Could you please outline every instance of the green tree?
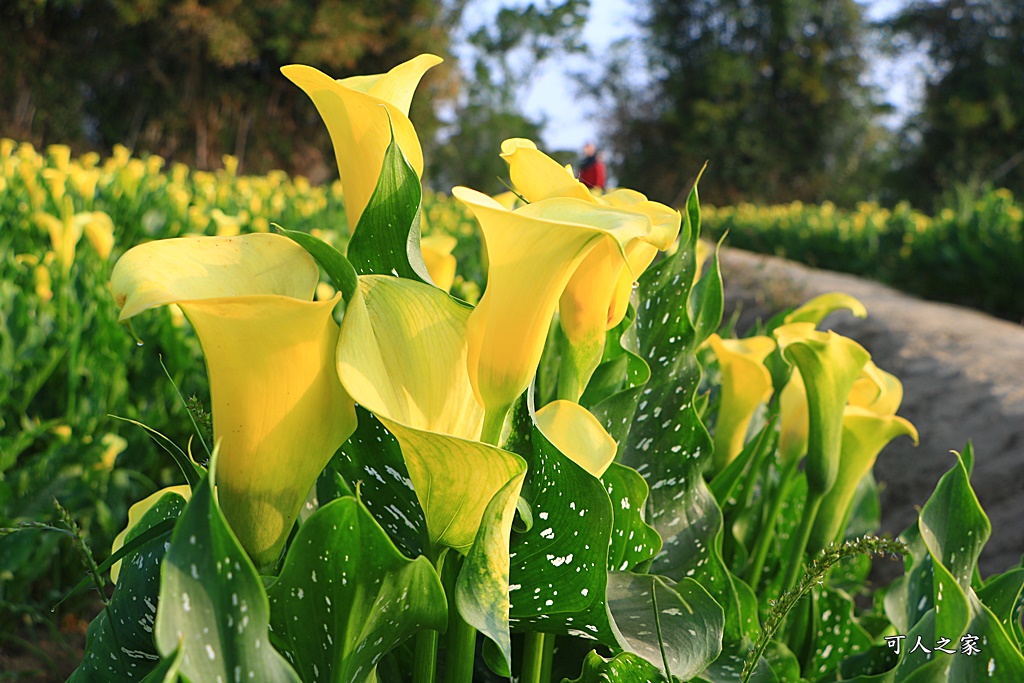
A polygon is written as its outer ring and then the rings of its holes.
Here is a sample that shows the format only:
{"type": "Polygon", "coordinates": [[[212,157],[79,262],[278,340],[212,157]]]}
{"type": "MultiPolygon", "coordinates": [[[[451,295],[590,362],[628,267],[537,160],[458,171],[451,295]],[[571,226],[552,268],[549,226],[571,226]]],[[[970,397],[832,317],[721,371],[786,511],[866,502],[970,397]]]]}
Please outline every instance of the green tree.
{"type": "Polygon", "coordinates": [[[853,0],[648,0],[642,23],[644,65],[650,81],[636,86],[623,55],[609,54],[605,72],[589,86],[603,101],[606,135],[617,153],[618,176],[624,184],[643,188],[659,200],[671,202],[682,197],[705,160],[709,161],[705,195],[713,202],[807,200],[852,201],[861,190],[854,182],[864,171],[869,151],[879,144],[883,131],[871,124],[876,107],[871,89],[864,85],[865,62],[862,55],[865,26],[861,7],[853,0]]]}
{"type": "MultiPolygon", "coordinates": [[[[337,77],[383,71],[423,51],[448,56],[450,14],[460,12],[465,0],[439,4],[430,0],[157,0],[13,0],[0,7],[0,134],[40,144],[69,143],[78,151],[93,149],[104,151],[119,143],[207,168],[219,165],[222,153],[240,157],[247,171],[260,171],[275,167],[317,175],[330,174],[330,142],[315,110],[307,97],[280,75],[279,66],[296,62],[311,64],[337,77]]],[[[413,118],[428,138],[436,127],[430,96],[415,99],[413,118]]],[[[431,70],[425,84],[443,96],[451,96],[451,61],[446,68],[431,70]]]]}
{"type": "Polygon", "coordinates": [[[892,185],[921,206],[933,205],[941,195],[959,186],[997,185],[1007,187],[1019,194],[1024,192],[1024,17],[1024,5],[1018,0],[941,0],[937,2],[915,2],[891,20],[889,28],[899,37],[909,38],[911,45],[926,46],[932,68],[925,86],[923,106],[904,131],[904,163],[897,168],[892,185]]]}
{"type": "Polygon", "coordinates": [[[541,63],[560,55],[582,52],[581,32],[587,18],[590,0],[549,0],[541,4],[531,2],[525,5],[502,7],[492,20],[472,30],[466,40],[468,53],[464,59],[467,77],[449,117],[450,124],[441,130],[437,149],[433,151],[430,181],[437,189],[447,189],[455,185],[467,185],[493,194],[505,190],[500,178],[507,178],[507,166],[499,156],[501,141],[513,137],[524,137],[538,141],[545,121],[533,119],[523,112],[521,105],[533,74],[541,63]]]}

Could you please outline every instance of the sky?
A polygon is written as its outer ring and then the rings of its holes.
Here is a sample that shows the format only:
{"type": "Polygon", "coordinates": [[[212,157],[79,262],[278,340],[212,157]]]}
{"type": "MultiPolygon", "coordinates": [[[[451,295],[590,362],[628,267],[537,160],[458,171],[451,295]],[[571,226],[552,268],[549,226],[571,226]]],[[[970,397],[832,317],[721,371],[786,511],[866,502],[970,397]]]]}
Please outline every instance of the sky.
{"type": "MultiPolygon", "coordinates": [[[[550,150],[580,150],[587,141],[598,141],[598,125],[590,117],[595,103],[580,100],[570,76],[574,72],[585,71],[590,65],[580,57],[560,57],[542,65],[529,87],[524,104],[525,113],[531,117],[545,120],[543,147],[550,150]]],[[[888,121],[888,125],[897,125],[916,100],[923,83],[923,71],[911,60],[892,60],[878,56],[873,59],[873,66],[869,79],[883,90],[885,100],[895,105],[899,113],[888,121]]],[[[635,0],[591,0],[590,14],[584,32],[584,39],[598,55],[617,39],[638,36],[635,20],[637,12],[635,0]]],[[[906,0],[865,0],[868,19],[877,20],[891,14],[906,4],[906,0]]],[[[495,11],[498,6],[518,4],[501,0],[488,0],[478,6],[478,11],[495,11]]]]}

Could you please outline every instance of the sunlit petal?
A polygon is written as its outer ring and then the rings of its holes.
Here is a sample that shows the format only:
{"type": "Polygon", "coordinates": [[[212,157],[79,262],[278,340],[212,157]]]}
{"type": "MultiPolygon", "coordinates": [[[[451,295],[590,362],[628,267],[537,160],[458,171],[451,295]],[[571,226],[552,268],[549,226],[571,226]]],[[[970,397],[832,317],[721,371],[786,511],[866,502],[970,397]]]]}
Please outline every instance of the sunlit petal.
{"type": "Polygon", "coordinates": [[[618,445],[593,414],[578,404],[567,400],[555,400],[536,411],[535,422],[544,437],[563,454],[596,477],[600,477],[613,462],[618,445]]]}
{"type": "Polygon", "coordinates": [[[716,469],[720,471],[739,454],[743,447],[750,422],[757,407],[768,400],[772,392],[771,376],[763,361],[777,347],[770,337],[758,336],[741,339],[723,339],[714,333],[707,339],[717,358],[722,380],[720,401],[714,439],[715,448],[714,459],[716,469]]]}

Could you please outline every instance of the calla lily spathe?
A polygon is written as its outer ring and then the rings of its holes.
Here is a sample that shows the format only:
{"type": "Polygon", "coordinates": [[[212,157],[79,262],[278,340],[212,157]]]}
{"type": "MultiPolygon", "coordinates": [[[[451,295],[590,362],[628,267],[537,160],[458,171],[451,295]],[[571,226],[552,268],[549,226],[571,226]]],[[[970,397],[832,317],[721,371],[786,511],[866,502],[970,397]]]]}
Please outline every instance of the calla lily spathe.
{"type": "Polygon", "coordinates": [[[554,311],[570,279],[587,256],[607,240],[619,253],[632,239],[650,232],[650,218],[644,214],[599,205],[576,198],[555,198],[538,201],[510,211],[488,196],[465,187],[455,187],[452,194],[470,208],[481,227],[489,259],[486,290],[468,322],[468,359],[469,377],[477,398],[493,421],[500,422],[516,399],[524,392],[536,372],[554,311]]]}
{"type": "Polygon", "coordinates": [[[578,399],[601,359],[606,332],[620,323],[625,315],[633,284],[651,263],[659,251],[668,249],[677,238],[681,223],[681,214],[665,205],[648,200],[643,194],[627,189],[619,189],[603,194],[595,194],[575,178],[570,167],[563,167],[538,149],[531,140],[509,139],[502,144],[502,156],[509,165],[511,182],[528,203],[557,199],[574,199],[591,204],[646,216],[650,221],[648,229],[621,244],[604,241],[591,250],[573,273],[559,298],[559,321],[569,343],[560,381],[560,396],[574,401],[578,399]]]}
{"type": "Polygon", "coordinates": [[[331,314],[341,295],[327,301],[311,301],[319,276],[318,267],[306,251],[287,238],[274,234],[251,234],[246,236],[181,238],[150,242],[129,250],[116,264],[110,284],[124,321],[154,306],[177,304],[193,324],[204,351],[210,382],[214,437],[220,444],[218,494],[226,519],[257,566],[275,561],[313,483],[334,453],[356,428],[354,406],[338,379],[334,359],[339,329],[331,314]]]}
{"type": "Polygon", "coordinates": [[[290,65],[282,68],[282,73],[307,93],[313,101],[327,126],[335,151],[346,204],[347,218],[350,232],[354,230],[374,191],[392,135],[417,175],[422,175],[423,161],[421,145],[408,115],[413,94],[425,72],[442,61],[439,56],[423,54],[395,67],[385,74],[358,76],[336,80],[316,69],[305,65],[290,65]]]}
{"type": "Polygon", "coordinates": [[[724,469],[742,450],[750,422],[757,407],[768,400],[772,393],[771,376],[763,361],[777,346],[770,337],[758,336],[741,339],[722,339],[718,334],[712,334],[707,341],[717,357],[722,378],[721,395],[714,438],[714,461],[716,472],[724,469]]]}

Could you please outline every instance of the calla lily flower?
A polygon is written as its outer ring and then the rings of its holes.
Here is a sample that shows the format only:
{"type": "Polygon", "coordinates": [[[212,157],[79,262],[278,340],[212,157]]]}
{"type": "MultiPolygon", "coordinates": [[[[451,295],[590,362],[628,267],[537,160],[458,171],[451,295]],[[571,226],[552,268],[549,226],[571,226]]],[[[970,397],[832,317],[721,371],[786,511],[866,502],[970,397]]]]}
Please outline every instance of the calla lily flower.
{"type": "Polygon", "coordinates": [[[316,106],[328,128],[336,154],[346,205],[347,218],[350,231],[354,230],[374,191],[392,135],[418,176],[423,174],[422,148],[408,114],[413,94],[425,72],[442,61],[439,56],[423,54],[395,67],[385,74],[353,77],[337,80],[312,67],[301,65],[290,65],[282,68],[282,73],[307,93],[316,106]]]}
{"type": "Polygon", "coordinates": [[[838,474],[843,411],[854,383],[870,358],[869,353],[854,341],[833,332],[820,332],[814,329],[814,323],[792,323],[775,329],[775,336],[784,357],[799,370],[805,387],[808,410],[808,437],[806,470],[810,495],[822,496],[831,488],[838,474]]]}
{"type": "Polygon", "coordinates": [[[604,428],[596,417],[577,403],[565,400],[555,400],[536,411],[534,418],[535,423],[545,438],[561,452],[595,477],[600,478],[613,462],[617,451],[617,443],[604,428]]]}
{"type": "MultiPolygon", "coordinates": [[[[347,391],[361,405],[372,412],[397,439],[416,494],[425,515],[428,535],[434,550],[447,546],[467,555],[474,575],[456,602],[464,619],[496,640],[508,659],[508,614],[509,528],[527,468],[522,458],[495,445],[496,434],[486,434],[486,412],[476,398],[467,367],[472,310],[437,288],[416,281],[378,275],[359,276],[358,288],[347,304],[337,351],[338,372],[347,391]]],[[[596,476],[610,465],[617,446],[594,416],[578,405],[555,402],[536,412],[535,421],[541,431],[559,450],[596,476]]]]}
{"type": "Polygon", "coordinates": [[[633,284],[660,251],[668,249],[678,236],[681,220],[680,213],[660,203],[649,201],[643,194],[627,189],[620,189],[604,194],[595,194],[575,178],[570,167],[564,167],[537,149],[533,142],[523,139],[508,139],[502,145],[502,157],[509,163],[511,181],[527,202],[532,203],[561,198],[571,199],[647,216],[650,220],[650,228],[619,246],[609,240],[594,248],[574,271],[559,300],[560,323],[569,343],[559,389],[562,398],[577,401],[602,356],[606,332],[620,323],[625,315],[633,284]]]}
{"type": "Polygon", "coordinates": [[[355,401],[373,413],[399,441],[415,491],[424,510],[431,543],[466,552],[473,542],[485,509],[493,496],[512,479],[523,477],[526,463],[516,455],[480,441],[485,411],[477,401],[467,373],[466,330],[471,311],[435,287],[391,276],[360,276],[358,291],[348,303],[337,350],[338,373],[345,387],[355,401]]]}
{"type": "Polygon", "coordinates": [[[712,334],[707,341],[716,354],[722,378],[721,395],[714,438],[714,461],[716,472],[724,469],[742,450],[750,422],[757,407],[768,400],[772,393],[771,376],[763,361],[777,347],[773,339],[763,336],[757,336],[744,339],[722,339],[718,334],[712,334]]]}
{"type": "Polygon", "coordinates": [[[218,494],[226,519],[258,567],[275,561],[311,487],[336,450],[355,431],[355,407],[337,378],[334,358],[339,329],[331,314],[341,295],[327,301],[310,301],[320,276],[316,263],[299,245],[277,234],[260,233],[234,237],[179,238],[150,242],[129,250],[114,267],[111,284],[122,322],[156,305],[178,304],[195,328],[206,357],[212,403],[214,438],[220,443],[218,494]]]}
{"type": "Polygon", "coordinates": [[[488,414],[487,434],[499,429],[509,408],[527,387],[535,374],[554,311],[570,279],[590,253],[607,240],[619,253],[633,238],[650,233],[650,219],[646,214],[599,205],[576,198],[557,198],[538,201],[510,211],[488,196],[465,187],[455,187],[452,194],[470,208],[481,227],[489,258],[487,288],[468,322],[468,357],[469,377],[476,395],[488,414]]]}
{"type": "Polygon", "coordinates": [[[904,418],[892,414],[880,415],[862,407],[848,406],[844,409],[840,466],[836,481],[823,499],[811,533],[807,548],[809,553],[816,553],[830,543],[840,540],[840,536],[847,525],[850,509],[859,481],[871,471],[880,452],[889,442],[901,435],[911,436],[916,446],[918,442],[918,433],[914,426],[904,418]]]}

